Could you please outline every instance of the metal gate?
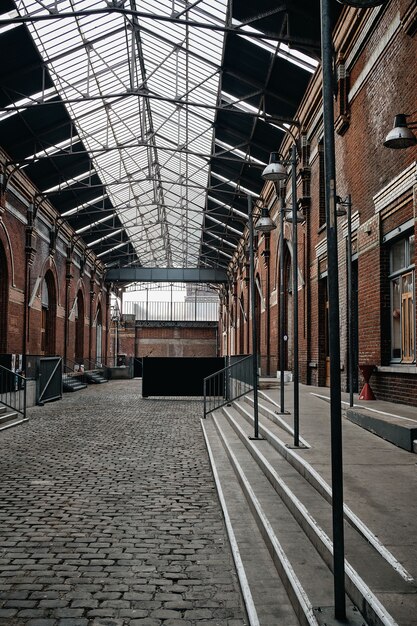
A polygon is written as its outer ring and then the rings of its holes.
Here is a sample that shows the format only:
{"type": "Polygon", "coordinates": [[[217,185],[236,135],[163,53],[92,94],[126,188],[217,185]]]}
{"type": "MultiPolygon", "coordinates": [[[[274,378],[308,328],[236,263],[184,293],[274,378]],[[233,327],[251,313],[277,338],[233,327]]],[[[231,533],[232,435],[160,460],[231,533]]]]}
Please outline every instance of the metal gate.
{"type": "Polygon", "coordinates": [[[38,363],[37,390],[37,404],[43,404],[50,401],[60,399],[62,398],[62,358],[57,356],[55,357],[40,357],[38,363]]]}

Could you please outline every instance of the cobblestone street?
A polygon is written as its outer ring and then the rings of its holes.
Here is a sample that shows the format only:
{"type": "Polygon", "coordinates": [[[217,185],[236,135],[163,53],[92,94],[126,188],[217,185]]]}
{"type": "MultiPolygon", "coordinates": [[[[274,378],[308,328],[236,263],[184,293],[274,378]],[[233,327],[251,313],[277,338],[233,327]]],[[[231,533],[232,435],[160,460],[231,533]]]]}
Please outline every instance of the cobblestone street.
{"type": "Polygon", "coordinates": [[[61,401],[29,409],[29,423],[0,432],[0,626],[158,626],[240,626],[247,622],[199,421],[202,414],[201,401],[186,399],[142,399],[138,379],[91,386],[82,392],[65,395],[61,401]]]}

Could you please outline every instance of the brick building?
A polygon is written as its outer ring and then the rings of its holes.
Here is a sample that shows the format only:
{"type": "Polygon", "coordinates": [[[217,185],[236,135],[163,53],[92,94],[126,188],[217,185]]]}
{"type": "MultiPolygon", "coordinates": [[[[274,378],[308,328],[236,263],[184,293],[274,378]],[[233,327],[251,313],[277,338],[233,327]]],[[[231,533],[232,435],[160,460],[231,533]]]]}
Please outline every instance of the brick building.
{"type": "MultiPolygon", "coordinates": [[[[21,170],[13,170],[9,176],[3,176],[0,200],[0,273],[1,277],[0,298],[1,319],[0,324],[0,354],[60,355],[68,365],[94,363],[104,361],[107,355],[107,330],[109,323],[109,292],[103,281],[104,265],[46,199],[41,197],[38,191],[21,170]]],[[[8,160],[7,155],[1,151],[0,158],[3,167],[8,160]]]]}
{"type": "MultiPolygon", "coordinates": [[[[334,32],[336,83],[335,87],[336,193],[342,199],[351,198],[352,224],[351,250],[352,324],[354,390],[359,391],[362,381],[359,365],[375,365],[371,383],[377,398],[417,405],[415,270],[415,242],[417,199],[417,146],[395,151],[383,146],[384,140],[397,113],[412,114],[411,121],[417,118],[417,34],[417,10],[415,1],[400,0],[389,3],[384,10],[359,11],[345,6],[334,32]]],[[[298,311],[300,380],[310,385],[330,386],[328,348],[327,247],[324,198],[323,128],[320,67],[312,77],[295,117],[301,124],[290,129],[298,145],[297,183],[297,203],[304,220],[298,227],[298,311]]],[[[258,236],[255,245],[255,313],[258,330],[261,372],[265,375],[275,375],[279,362],[279,257],[280,233],[278,228],[270,234],[258,236]]],[[[248,240],[246,233],[229,264],[230,286],[222,291],[221,344],[223,353],[244,354],[251,351],[249,291],[248,240]]],[[[342,386],[348,389],[347,217],[339,216],[337,225],[338,239],[340,326],[342,386]]],[[[284,223],[284,267],[286,355],[284,369],[292,369],[292,315],[294,295],[291,290],[292,247],[292,224],[284,223]]],[[[266,183],[262,192],[262,202],[269,208],[272,219],[278,226],[279,204],[274,184],[266,183]]],[[[287,158],[293,140],[288,132],[281,146],[276,147],[287,158]]],[[[280,192],[291,207],[291,185],[290,180],[280,192]]]]}

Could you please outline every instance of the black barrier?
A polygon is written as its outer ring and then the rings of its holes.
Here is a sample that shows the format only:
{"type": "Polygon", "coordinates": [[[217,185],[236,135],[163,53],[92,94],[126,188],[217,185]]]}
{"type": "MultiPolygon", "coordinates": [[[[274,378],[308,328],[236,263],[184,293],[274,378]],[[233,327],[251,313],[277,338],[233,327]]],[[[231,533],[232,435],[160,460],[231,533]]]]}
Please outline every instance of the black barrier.
{"type": "Polygon", "coordinates": [[[218,357],[200,357],[196,358],[182,357],[166,357],[162,358],[150,357],[144,357],[143,361],[142,384],[142,397],[157,396],[204,396],[204,387],[203,382],[204,378],[224,368],[225,364],[224,358],[218,357]]]}

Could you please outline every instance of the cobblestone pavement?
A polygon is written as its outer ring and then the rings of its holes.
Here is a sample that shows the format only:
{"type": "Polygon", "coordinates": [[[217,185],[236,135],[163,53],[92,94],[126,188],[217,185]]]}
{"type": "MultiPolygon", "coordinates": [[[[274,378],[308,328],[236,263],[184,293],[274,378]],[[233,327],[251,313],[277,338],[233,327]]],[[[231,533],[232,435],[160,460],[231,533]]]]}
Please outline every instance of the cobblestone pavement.
{"type": "Polygon", "coordinates": [[[0,626],[243,626],[246,618],[199,421],[202,411],[201,401],[186,399],[141,399],[139,380],[93,385],[81,392],[65,395],[61,401],[29,409],[29,423],[0,432],[0,626]]]}

